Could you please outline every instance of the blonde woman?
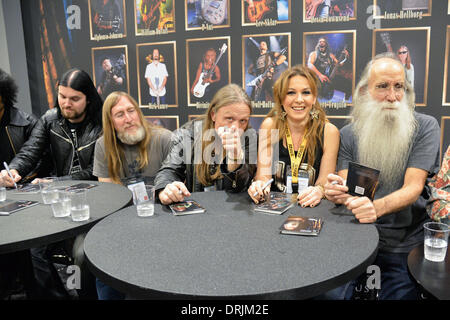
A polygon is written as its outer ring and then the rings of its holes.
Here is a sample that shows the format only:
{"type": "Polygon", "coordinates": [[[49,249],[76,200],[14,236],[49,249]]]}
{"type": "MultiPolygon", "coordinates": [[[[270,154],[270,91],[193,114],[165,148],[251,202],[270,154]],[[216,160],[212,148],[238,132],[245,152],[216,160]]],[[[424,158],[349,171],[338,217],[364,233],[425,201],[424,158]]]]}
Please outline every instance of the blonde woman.
{"type": "Polygon", "coordinates": [[[274,95],[275,105],[266,117],[261,125],[259,134],[258,169],[254,180],[247,192],[255,203],[261,202],[271,189],[288,193],[299,193],[297,198],[299,205],[315,207],[325,195],[323,186],[327,180],[327,174],[335,172],[336,163],[339,146],[339,131],[335,126],[327,121],[325,113],[317,100],[319,79],[311,70],[304,66],[298,65],[284,71],[274,84],[274,95]],[[272,184],[263,189],[265,183],[272,178],[274,179],[272,184]]]}
{"type": "Polygon", "coordinates": [[[234,192],[239,192],[247,189],[256,170],[256,150],[257,140],[255,131],[248,128],[251,111],[251,101],[242,88],[235,84],[230,84],[221,88],[214,96],[206,113],[202,116],[185,124],[173,135],[173,146],[169,155],[164,162],[155,179],[155,189],[162,204],[168,204],[183,201],[191,192],[221,190],[226,190],[234,192]],[[254,154],[254,164],[250,164],[252,153],[254,154]],[[250,150],[250,145],[255,150],[250,150]]]}
{"type": "Polygon", "coordinates": [[[170,150],[171,132],[163,128],[151,126],[145,119],[136,101],[128,93],[117,91],[108,95],[103,106],[103,135],[96,141],[93,174],[102,182],[111,182],[125,185],[141,181],[151,184],[156,174],[170,150]]]}

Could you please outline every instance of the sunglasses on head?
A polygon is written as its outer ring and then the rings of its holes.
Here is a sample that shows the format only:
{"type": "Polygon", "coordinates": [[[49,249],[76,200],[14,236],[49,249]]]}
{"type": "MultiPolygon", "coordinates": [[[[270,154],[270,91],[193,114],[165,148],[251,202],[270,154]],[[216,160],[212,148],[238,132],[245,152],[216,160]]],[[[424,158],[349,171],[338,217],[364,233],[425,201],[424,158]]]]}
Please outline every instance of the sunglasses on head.
{"type": "Polygon", "coordinates": [[[406,54],[409,52],[407,51],[399,51],[398,54],[406,54]]]}

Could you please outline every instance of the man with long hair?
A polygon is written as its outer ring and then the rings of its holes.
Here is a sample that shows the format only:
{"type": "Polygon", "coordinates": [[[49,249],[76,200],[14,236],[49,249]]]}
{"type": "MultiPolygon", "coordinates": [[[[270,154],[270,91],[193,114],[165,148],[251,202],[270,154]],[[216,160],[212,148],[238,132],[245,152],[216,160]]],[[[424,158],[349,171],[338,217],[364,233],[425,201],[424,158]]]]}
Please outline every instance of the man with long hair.
{"type": "Polygon", "coordinates": [[[214,96],[204,116],[187,123],[174,133],[171,151],[157,174],[155,181],[155,189],[161,203],[166,204],[183,201],[192,192],[220,190],[239,192],[246,190],[251,181],[256,170],[256,147],[257,143],[256,132],[248,127],[251,110],[251,101],[242,88],[235,84],[230,84],[221,88],[214,96]]]}
{"type": "MultiPolygon", "coordinates": [[[[353,121],[340,131],[341,141],[337,169],[339,175],[329,174],[325,186],[325,195],[330,201],[346,206],[360,223],[374,223],[379,233],[379,246],[375,264],[381,268],[381,290],[379,294],[380,299],[418,299],[415,281],[410,278],[407,268],[407,256],[414,247],[423,243],[423,224],[429,220],[425,207],[428,193],[425,183],[439,171],[439,151],[440,129],[436,119],[428,115],[415,112],[415,96],[412,86],[406,79],[403,65],[394,53],[384,53],[377,56],[367,65],[355,90],[354,107],[351,114],[353,121]],[[368,198],[348,195],[348,187],[343,183],[347,178],[349,162],[357,162],[363,165],[380,170],[379,183],[375,192],[374,201],[368,198]]],[[[343,292],[342,288],[335,289],[341,294],[351,293],[351,289],[343,292]]]]}
{"type": "Polygon", "coordinates": [[[150,125],[145,119],[136,101],[129,94],[122,92],[113,92],[107,97],[103,106],[103,134],[96,143],[93,174],[98,177],[99,181],[110,182],[127,185],[129,181],[135,181],[141,179],[151,184],[163,161],[166,157],[170,148],[171,134],[169,130],[150,125]]]}

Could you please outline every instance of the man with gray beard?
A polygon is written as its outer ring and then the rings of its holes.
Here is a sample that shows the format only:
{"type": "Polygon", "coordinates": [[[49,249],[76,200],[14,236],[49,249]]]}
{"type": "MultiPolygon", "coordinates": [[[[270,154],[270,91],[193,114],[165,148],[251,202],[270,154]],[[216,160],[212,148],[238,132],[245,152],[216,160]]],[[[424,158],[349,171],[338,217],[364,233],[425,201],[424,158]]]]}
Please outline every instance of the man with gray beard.
{"type": "MultiPolygon", "coordinates": [[[[381,268],[381,278],[380,299],[417,299],[416,283],[409,276],[407,269],[407,256],[412,249],[423,242],[423,225],[428,219],[425,208],[427,194],[426,181],[439,171],[439,148],[440,128],[435,118],[415,112],[415,96],[411,84],[406,80],[403,66],[394,53],[385,53],[376,56],[366,67],[355,92],[352,122],[340,130],[341,140],[337,167],[338,175],[330,174],[324,187],[327,199],[350,210],[360,223],[374,223],[378,230],[380,239],[377,256],[374,264],[381,268]],[[349,195],[345,182],[347,177],[349,162],[356,162],[380,170],[379,182],[373,201],[368,198],[349,195]]],[[[355,280],[326,294],[322,298],[349,299],[357,282],[355,280]]]]}

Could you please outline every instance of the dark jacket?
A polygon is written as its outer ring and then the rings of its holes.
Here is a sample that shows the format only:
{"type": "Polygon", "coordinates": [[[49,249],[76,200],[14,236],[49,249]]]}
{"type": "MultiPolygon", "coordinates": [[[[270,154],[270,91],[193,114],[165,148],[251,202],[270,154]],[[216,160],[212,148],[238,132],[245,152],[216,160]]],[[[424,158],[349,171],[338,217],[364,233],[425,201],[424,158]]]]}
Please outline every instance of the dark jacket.
{"type": "Polygon", "coordinates": [[[34,166],[39,160],[49,145],[50,149],[51,157],[56,172],[53,173],[57,176],[67,179],[87,180],[95,179],[92,173],[95,143],[102,130],[101,124],[94,124],[88,117],[84,120],[83,125],[80,129],[81,132],[78,139],[78,150],[79,159],[82,170],[70,176],[70,172],[74,155],[76,151],[72,142],[70,134],[70,130],[67,124],[67,120],[61,116],[58,108],[53,108],[45,113],[39,120],[32,132],[31,136],[10,164],[10,169],[16,169],[22,175],[26,174],[31,171],[34,166]]]}
{"type": "MultiPolygon", "coordinates": [[[[201,147],[201,137],[203,122],[202,120],[194,120],[187,123],[173,133],[171,151],[163,163],[155,178],[155,189],[157,194],[168,184],[177,181],[183,181],[190,192],[204,191],[204,186],[197,180],[194,163],[194,156],[200,157],[201,153],[197,148],[201,147]],[[194,133],[199,137],[194,140],[194,133]]],[[[246,190],[250,184],[256,171],[257,135],[255,129],[248,129],[245,134],[251,138],[241,141],[242,145],[245,146],[245,161],[239,168],[232,172],[227,172],[227,164],[221,164],[220,169],[224,178],[215,181],[215,186],[216,190],[225,190],[235,192],[240,192],[246,190]],[[251,153],[254,157],[248,157],[251,153]]]]}
{"type": "MultiPolygon", "coordinates": [[[[8,109],[9,113],[9,121],[5,128],[6,133],[8,138],[8,143],[15,156],[20,151],[23,145],[29,138],[38,120],[34,115],[30,115],[15,107],[11,107],[8,109]]],[[[41,159],[33,170],[29,172],[28,176],[24,178],[24,181],[28,181],[37,176],[47,175],[51,167],[46,164],[41,159]]],[[[7,161],[9,163],[12,159],[12,158],[7,161]]]]}

